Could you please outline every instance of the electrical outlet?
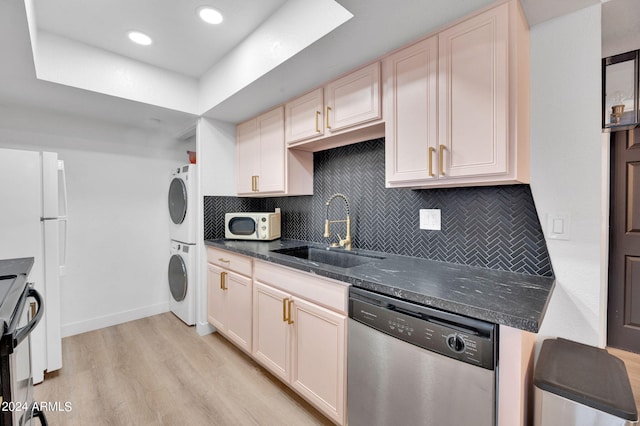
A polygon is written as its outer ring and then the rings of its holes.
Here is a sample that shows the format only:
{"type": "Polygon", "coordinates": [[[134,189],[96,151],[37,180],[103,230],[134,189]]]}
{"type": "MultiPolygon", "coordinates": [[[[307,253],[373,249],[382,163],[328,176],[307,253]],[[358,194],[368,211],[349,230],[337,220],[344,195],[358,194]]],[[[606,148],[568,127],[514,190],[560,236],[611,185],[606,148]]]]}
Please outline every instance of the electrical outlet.
{"type": "Polygon", "coordinates": [[[420,229],[427,230],[441,230],[441,209],[420,209],[420,229]]]}

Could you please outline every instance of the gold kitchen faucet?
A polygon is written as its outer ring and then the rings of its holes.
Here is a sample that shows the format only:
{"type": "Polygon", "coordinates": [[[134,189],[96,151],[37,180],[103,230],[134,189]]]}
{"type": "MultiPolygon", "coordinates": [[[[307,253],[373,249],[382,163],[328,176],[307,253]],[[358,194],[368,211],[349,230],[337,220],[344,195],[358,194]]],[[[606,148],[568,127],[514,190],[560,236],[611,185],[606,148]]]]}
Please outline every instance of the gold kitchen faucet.
{"type": "Polygon", "coordinates": [[[351,250],[352,246],[351,229],[351,222],[349,208],[349,203],[347,198],[344,194],[336,193],[330,197],[326,203],[327,209],[326,219],[325,222],[324,237],[329,238],[331,237],[330,228],[330,223],[346,223],[346,235],[344,239],[341,238],[339,234],[337,234],[339,240],[338,244],[334,243],[330,245],[333,247],[340,246],[347,250],[351,250]],[[346,207],[346,211],[347,215],[345,220],[329,220],[329,207],[331,203],[335,198],[339,198],[343,199],[346,207]]]}

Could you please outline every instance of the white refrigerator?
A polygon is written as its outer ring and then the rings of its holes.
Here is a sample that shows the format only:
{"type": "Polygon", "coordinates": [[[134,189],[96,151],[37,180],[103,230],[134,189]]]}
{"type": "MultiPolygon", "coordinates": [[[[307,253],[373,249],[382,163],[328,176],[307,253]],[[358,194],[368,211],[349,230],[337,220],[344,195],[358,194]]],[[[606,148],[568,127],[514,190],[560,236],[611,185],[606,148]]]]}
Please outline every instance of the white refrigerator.
{"type": "Polygon", "coordinates": [[[64,163],[58,159],[58,153],[0,149],[0,259],[28,257],[35,257],[35,262],[29,280],[43,296],[45,305],[44,318],[32,334],[32,367],[34,383],[43,381],[45,371],[54,371],[62,367],[60,308],[60,281],[65,272],[67,232],[67,208],[64,163]]]}

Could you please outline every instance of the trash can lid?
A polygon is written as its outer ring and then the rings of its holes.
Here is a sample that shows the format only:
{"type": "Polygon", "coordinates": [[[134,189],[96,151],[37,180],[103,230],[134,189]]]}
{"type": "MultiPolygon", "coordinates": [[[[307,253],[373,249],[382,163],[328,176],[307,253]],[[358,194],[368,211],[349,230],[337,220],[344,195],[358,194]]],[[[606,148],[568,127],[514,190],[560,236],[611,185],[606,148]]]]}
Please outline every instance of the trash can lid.
{"type": "Polygon", "coordinates": [[[630,421],[638,421],[638,414],[626,369],[624,363],[618,358],[610,354],[606,350],[559,338],[557,339],[547,339],[543,343],[534,373],[534,383],[539,389],[550,392],[573,401],[630,421]]]}

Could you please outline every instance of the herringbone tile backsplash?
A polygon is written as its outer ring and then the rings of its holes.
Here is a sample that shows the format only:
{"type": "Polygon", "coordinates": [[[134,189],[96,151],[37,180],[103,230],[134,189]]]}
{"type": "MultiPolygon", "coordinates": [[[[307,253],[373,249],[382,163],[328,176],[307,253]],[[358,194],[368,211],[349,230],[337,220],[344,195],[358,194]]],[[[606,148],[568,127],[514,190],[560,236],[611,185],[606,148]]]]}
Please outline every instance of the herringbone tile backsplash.
{"type": "MultiPolygon", "coordinates": [[[[419,190],[385,188],[384,163],[384,138],[314,153],[314,196],[263,198],[205,197],[205,239],[224,238],[224,213],[240,211],[272,211],[277,207],[282,208],[282,237],[324,243],[330,242],[323,235],[327,211],[325,203],[333,193],[344,193],[349,200],[354,247],[449,262],[536,275],[553,276],[552,268],[529,185],[419,190]],[[419,230],[419,209],[436,208],[441,209],[442,231],[419,230]]],[[[333,219],[343,219],[345,215],[344,203],[338,198],[332,202],[329,216],[333,219]]],[[[344,228],[337,224],[332,226],[332,232],[344,236],[344,228]]]]}

